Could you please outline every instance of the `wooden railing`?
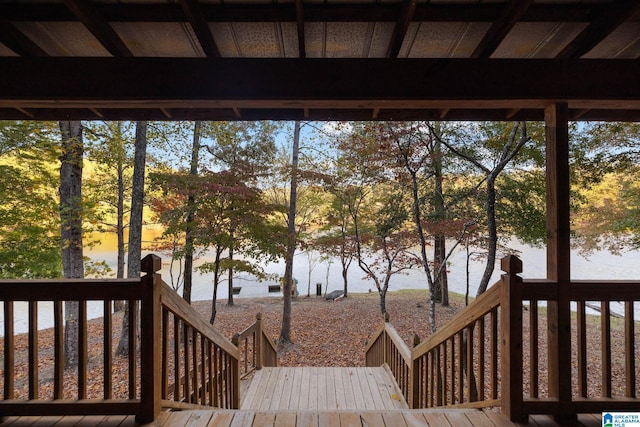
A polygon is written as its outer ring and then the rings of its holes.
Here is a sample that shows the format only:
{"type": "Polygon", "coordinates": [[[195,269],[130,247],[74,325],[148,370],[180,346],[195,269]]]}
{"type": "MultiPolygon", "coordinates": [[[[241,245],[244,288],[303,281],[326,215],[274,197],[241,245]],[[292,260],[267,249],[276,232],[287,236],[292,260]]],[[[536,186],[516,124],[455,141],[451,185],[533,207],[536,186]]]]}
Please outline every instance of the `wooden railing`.
{"type": "Polygon", "coordinates": [[[158,329],[161,333],[162,353],[161,357],[162,375],[161,397],[163,407],[179,409],[193,409],[207,407],[234,409],[239,408],[240,398],[240,376],[239,365],[240,355],[238,349],[227,339],[195,312],[192,307],[164,283],[160,301],[162,308],[162,327],[158,329]]]}
{"type": "Polygon", "coordinates": [[[540,363],[538,348],[542,348],[541,339],[545,335],[546,306],[549,302],[558,301],[557,283],[548,281],[524,281],[521,293],[529,313],[524,318],[525,344],[530,358],[524,361],[523,413],[546,413],[553,414],[564,413],[563,409],[570,408],[572,413],[591,413],[607,411],[640,411],[637,343],[640,339],[640,326],[636,320],[634,304],[638,307],[640,299],[640,281],[572,281],[569,285],[569,301],[571,305],[571,341],[558,343],[558,353],[571,355],[571,372],[560,372],[561,378],[552,378],[547,365],[540,363]],[[543,377],[551,377],[551,382],[545,384],[538,380],[543,377]],[[619,306],[618,313],[611,309],[613,303],[619,306]],[[595,316],[588,316],[589,309],[595,316]]]}
{"type": "Polygon", "coordinates": [[[262,313],[257,313],[255,322],[243,331],[233,336],[232,343],[237,347],[240,352],[240,378],[244,379],[263,367],[278,367],[277,352],[277,347],[275,343],[266,333],[263,328],[262,317],[262,313]]]}
{"type": "Polygon", "coordinates": [[[366,366],[383,366],[389,369],[396,380],[398,386],[405,397],[410,395],[411,389],[411,351],[391,324],[387,322],[390,319],[386,315],[384,324],[380,328],[374,335],[374,339],[368,344],[365,350],[366,356],[366,366]]]}
{"type": "Polygon", "coordinates": [[[141,270],[146,274],[140,279],[112,280],[62,280],[0,281],[0,299],[4,313],[4,329],[2,361],[0,416],[17,415],[135,415],[139,422],[151,422],[164,406],[193,406],[205,404],[226,408],[237,408],[239,404],[239,353],[236,347],[218,333],[164,283],[157,272],[161,265],[159,257],[149,255],[142,260],[141,270]],[[65,369],[63,306],[64,301],[77,302],[79,306],[78,331],[78,369],[65,369]],[[117,319],[111,312],[114,300],[128,300],[130,309],[129,347],[127,357],[114,356],[113,336],[117,319]],[[14,334],[15,306],[19,301],[28,304],[28,331],[25,338],[14,334]],[[52,307],[53,331],[48,335],[38,329],[39,309],[52,307]],[[87,321],[87,301],[99,301],[103,308],[103,321],[87,321]],[[50,353],[42,337],[54,343],[50,353]]]}
{"type": "MultiPolygon", "coordinates": [[[[522,271],[522,263],[516,256],[508,256],[501,261],[504,273],[499,281],[430,337],[413,348],[407,357],[405,346],[391,339],[393,328],[386,324],[378,331],[367,349],[367,366],[396,365],[397,369],[391,369],[399,385],[409,381],[409,386],[400,386],[411,408],[440,407],[476,407],[501,406],[503,412],[513,420],[523,419],[530,414],[547,414],[563,417],[572,414],[620,410],[639,411],[636,346],[640,329],[635,321],[634,302],[640,301],[640,282],[573,281],[569,285],[569,295],[575,311],[571,321],[571,338],[552,347],[543,339],[548,337],[546,320],[556,315],[544,305],[558,300],[558,283],[546,280],[522,280],[519,275],[522,271]],[[576,368],[551,374],[548,365],[566,357],[571,357],[570,365],[576,368]],[[611,301],[622,302],[625,315],[612,318],[611,301]],[[601,339],[594,345],[587,344],[588,331],[594,327],[601,339]],[[598,307],[600,316],[587,317],[587,307],[598,307]],[[617,383],[613,379],[614,369],[620,379],[617,383]],[[546,385],[540,378],[547,378],[546,385]],[[619,323],[615,329],[611,323],[619,323]]],[[[572,310],[569,304],[557,310],[572,310]]]]}

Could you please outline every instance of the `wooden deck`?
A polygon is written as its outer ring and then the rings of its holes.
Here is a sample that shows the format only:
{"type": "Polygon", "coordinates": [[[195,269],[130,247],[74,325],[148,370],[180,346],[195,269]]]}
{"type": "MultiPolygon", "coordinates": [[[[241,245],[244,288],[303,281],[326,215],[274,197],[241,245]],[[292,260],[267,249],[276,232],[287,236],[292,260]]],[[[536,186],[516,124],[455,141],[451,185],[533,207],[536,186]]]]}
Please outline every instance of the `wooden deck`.
{"type": "Polygon", "coordinates": [[[257,371],[248,391],[241,404],[241,409],[247,410],[266,411],[283,410],[292,411],[309,410],[316,411],[365,410],[388,410],[409,408],[394,379],[386,368],[361,368],[311,367],[287,368],[267,368],[257,371]]]}
{"type": "MultiPolygon", "coordinates": [[[[507,427],[511,426],[554,427],[568,425],[557,423],[549,416],[533,416],[523,423],[512,423],[498,410],[452,409],[434,409],[410,410],[398,389],[395,381],[386,368],[305,368],[264,368],[257,372],[245,396],[240,410],[198,410],[175,412],[163,412],[154,423],[145,426],[150,427],[335,427],[414,427],[427,426],[450,427],[507,427]]],[[[133,416],[83,416],[47,417],[8,417],[0,423],[0,427],[133,427],[138,425],[133,416]]],[[[575,426],[600,427],[602,418],[598,415],[580,415],[575,426]]]]}
{"type": "MultiPolygon", "coordinates": [[[[154,424],[145,425],[149,427],[262,427],[266,426],[299,427],[409,427],[431,426],[444,427],[559,427],[566,424],[559,424],[547,416],[532,416],[526,423],[511,423],[501,413],[494,411],[471,410],[408,410],[324,412],[314,411],[248,411],[240,410],[163,412],[154,424]]],[[[137,427],[133,416],[126,417],[118,416],[90,416],[84,417],[70,416],[66,417],[8,417],[0,426],[6,427],[137,427]]],[[[599,415],[579,415],[577,424],[571,424],[578,427],[601,427],[601,419],[599,415]]]]}

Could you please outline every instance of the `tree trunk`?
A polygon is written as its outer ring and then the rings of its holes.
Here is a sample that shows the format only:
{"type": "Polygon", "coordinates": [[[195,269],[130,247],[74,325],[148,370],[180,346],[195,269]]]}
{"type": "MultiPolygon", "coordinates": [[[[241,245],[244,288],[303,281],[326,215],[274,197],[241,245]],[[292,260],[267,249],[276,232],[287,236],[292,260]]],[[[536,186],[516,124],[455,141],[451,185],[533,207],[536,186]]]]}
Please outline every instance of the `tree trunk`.
{"type": "MultiPolygon", "coordinates": [[[[196,201],[193,194],[189,194],[187,202],[188,211],[187,213],[185,231],[185,248],[184,271],[184,280],[183,297],[187,302],[191,302],[192,287],[193,279],[193,264],[194,240],[194,225],[195,205],[196,201]]],[[[201,121],[196,121],[194,127],[193,140],[190,167],[190,176],[195,177],[198,173],[199,153],[200,147],[201,125],[201,121]]]]}
{"type": "Polygon", "coordinates": [[[292,160],[290,198],[289,202],[288,221],[288,239],[285,266],[284,286],[283,288],[284,298],[282,324],[281,333],[279,339],[280,343],[291,343],[290,335],[291,327],[291,307],[293,271],[293,262],[296,246],[296,231],[295,227],[296,211],[297,185],[299,147],[300,131],[300,122],[296,121],[294,127],[294,134],[292,160]]]}
{"type": "MultiPolygon", "coordinates": [[[[144,196],[144,189],[146,158],[147,136],[147,121],[137,121],[136,126],[135,148],[132,197],[129,232],[127,274],[127,278],[135,278],[140,277],[142,236],[142,227],[144,196]]],[[[116,353],[121,356],[127,355],[129,350],[129,312],[128,307],[125,307],[120,341],[116,353]]]]}
{"type": "Polygon", "coordinates": [[[234,306],[233,293],[233,268],[231,267],[233,259],[234,254],[233,252],[234,248],[233,241],[233,232],[230,232],[229,254],[229,258],[230,264],[228,272],[228,288],[229,292],[228,295],[228,299],[227,306],[234,306]]]}
{"type": "MultiPolygon", "coordinates": [[[[78,121],[61,121],[59,124],[62,136],[62,149],[60,173],[60,203],[61,237],[63,272],[65,278],[84,278],[82,227],[82,191],[83,145],[82,124],[78,121]]],[[[65,364],[66,368],[78,366],[78,337],[79,303],[67,301],[65,305],[65,323],[64,344],[65,364]]]]}
{"type": "MultiPolygon", "coordinates": [[[[124,171],[124,163],[119,159],[117,167],[118,190],[117,209],[117,223],[116,227],[117,241],[117,269],[116,278],[124,278],[125,260],[125,248],[124,233],[125,229],[124,220],[124,200],[125,196],[124,171]]],[[[119,311],[123,310],[125,306],[125,302],[120,300],[114,302],[114,310],[119,311]]]]}
{"type": "Polygon", "coordinates": [[[222,250],[221,245],[216,245],[215,251],[215,261],[213,287],[212,303],[210,320],[210,324],[214,324],[217,312],[217,306],[216,308],[217,300],[217,295],[219,280],[220,280],[219,273],[220,261],[222,250]]]}
{"type": "Polygon", "coordinates": [[[497,228],[495,214],[495,201],[496,197],[495,184],[495,177],[492,173],[487,179],[486,188],[487,188],[486,211],[487,217],[488,239],[488,253],[486,266],[477,291],[476,296],[480,296],[487,288],[495,267],[496,254],[497,250],[497,228]]]}
{"type": "MultiPolygon", "coordinates": [[[[434,277],[436,292],[436,300],[444,306],[449,306],[448,287],[448,279],[446,267],[441,267],[445,261],[446,253],[446,237],[441,233],[434,235],[434,270],[436,273],[434,277]]],[[[434,145],[433,156],[434,184],[433,204],[435,213],[435,221],[441,221],[445,219],[446,213],[442,183],[443,176],[442,173],[442,152],[440,139],[436,138],[434,145]]]]}

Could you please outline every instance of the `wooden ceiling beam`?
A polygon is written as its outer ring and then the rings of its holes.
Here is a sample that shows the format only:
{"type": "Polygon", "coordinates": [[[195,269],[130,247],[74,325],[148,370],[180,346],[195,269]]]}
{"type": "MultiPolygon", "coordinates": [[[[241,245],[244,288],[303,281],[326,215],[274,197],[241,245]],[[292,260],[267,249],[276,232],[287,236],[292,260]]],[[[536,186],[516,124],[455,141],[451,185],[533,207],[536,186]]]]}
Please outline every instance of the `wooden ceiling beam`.
{"type": "Polygon", "coordinates": [[[108,51],[115,57],[133,57],[132,53],[115,31],[96,9],[95,4],[88,0],[64,0],[64,3],[73,13],[108,51]]]}
{"type": "Polygon", "coordinates": [[[207,57],[216,58],[220,58],[220,53],[200,6],[197,0],[180,0],[181,7],[188,20],[204,52],[207,57]]]}
{"type": "Polygon", "coordinates": [[[469,59],[384,59],[208,58],[96,58],[45,57],[41,58],[1,57],[0,65],[0,107],[30,107],[33,101],[62,105],[71,104],[86,108],[112,108],[118,106],[156,104],[156,108],[192,108],[205,105],[209,108],[354,108],[359,109],[394,108],[538,108],[551,100],[569,102],[571,108],[610,109],[632,109],[640,103],[640,60],[469,59]],[[504,76],[510,76],[507,85],[504,76]]]}
{"type": "Polygon", "coordinates": [[[47,53],[11,23],[4,20],[0,20],[0,42],[6,46],[19,56],[35,56],[37,57],[48,56],[47,53]]]}
{"type": "MultiPolygon", "coordinates": [[[[376,4],[374,8],[371,4],[317,3],[304,3],[304,22],[397,22],[400,5],[396,3],[376,4]]],[[[216,4],[200,3],[199,7],[206,22],[297,22],[295,3],[264,4],[216,4]]],[[[421,3],[417,5],[413,17],[413,22],[495,22],[504,10],[500,3],[444,4],[421,3]]],[[[186,18],[181,11],[181,5],[173,3],[128,3],[112,2],[92,5],[108,22],[185,22],[186,18]]],[[[600,16],[611,7],[608,3],[534,4],[521,17],[521,22],[590,22],[594,16],[600,16]]],[[[38,3],[6,0],[2,5],[4,18],[12,22],[28,21],[59,22],[69,22],[76,16],[61,4],[44,2],[38,3]]],[[[639,21],[640,16],[631,16],[630,21],[639,21]]]]}
{"type": "Polygon", "coordinates": [[[403,0],[401,10],[394,28],[392,36],[386,54],[386,58],[395,58],[398,56],[410,24],[413,18],[417,4],[417,0],[403,0]]]}
{"type": "Polygon", "coordinates": [[[612,4],[599,15],[571,42],[556,56],[561,59],[579,58],[586,54],[610,34],[619,26],[640,12],[640,2],[636,0],[622,0],[612,4]]]}
{"type": "Polygon", "coordinates": [[[495,20],[470,57],[474,58],[489,58],[497,48],[514,26],[521,18],[532,4],[533,0],[510,0],[504,7],[498,18],[495,20]]]}

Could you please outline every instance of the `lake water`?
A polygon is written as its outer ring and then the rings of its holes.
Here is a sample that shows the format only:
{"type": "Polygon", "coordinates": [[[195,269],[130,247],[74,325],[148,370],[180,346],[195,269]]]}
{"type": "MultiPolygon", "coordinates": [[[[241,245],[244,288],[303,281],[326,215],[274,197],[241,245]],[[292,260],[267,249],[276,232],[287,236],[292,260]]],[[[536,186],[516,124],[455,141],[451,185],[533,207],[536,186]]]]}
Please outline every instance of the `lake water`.
{"type": "MultiPolygon", "coordinates": [[[[640,271],[636,268],[640,263],[640,253],[634,251],[618,256],[605,252],[598,252],[587,258],[581,256],[574,252],[571,258],[573,279],[636,280],[640,280],[640,271]]],[[[529,279],[546,277],[546,250],[542,248],[534,248],[512,241],[510,247],[519,251],[523,264],[522,277],[529,279]]],[[[343,289],[339,260],[335,260],[332,264],[315,260],[317,264],[310,273],[311,295],[315,295],[317,283],[321,283],[323,292],[343,289]]],[[[279,285],[278,280],[260,282],[248,276],[234,277],[234,286],[242,288],[236,298],[280,296],[280,293],[269,293],[269,285],[279,285]]],[[[463,295],[466,290],[466,278],[465,269],[466,257],[463,248],[456,250],[449,261],[449,290],[463,295]]],[[[393,276],[389,288],[391,292],[406,289],[427,289],[425,274],[418,269],[393,276]]],[[[294,275],[298,282],[298,290],[301,295],[306,295],[309,282],[309,258],[306,253],[298,253],[294,261],[294,275]]],[[[349,272],[349,293],[364,293],[375,291],[375,286],[372,281],[365,279],[362,272],[354,261],[349,272]]],[[[192,300],[210,300],[212,296],[212,274],[203,275],[195,273],[192,300]]],[[[115,271],[116,255],[109,247],[99,246],[85,253],[95,261],[105,260],[115,271]]],[[[53,323],[53,303],[40,303],[39,308],[39,328],[51,327],[53,323]]],[[[14,308],[16,317],[15,326],[17,332],[25,332],[28,326],[26,321],[28,311],[26,303],[16,303],[14,308]]],[[[472,262],[470,266],[470,295],[474,295],[484,269],[484,262],[472,262]]],[[[103,308],[100,302],[88,302],[89,317],[101,317],[103,308]]],[[[271,274],[280,275],[284,274],[284,261],[266,265],[265,270],[271,274]]],[[[168,258],[163,260],[162,276],[164,281],[171,284],[171,279],[168,267],[168,258]]],[[[218,293],[218,300],[225,300],[228,296],[228,287],[226,282],[221,284],[218,293]]],[[[497,281],[501,273],[498,262],[491,283],[497,281]]],[[[622,306],[614,303],[611,309],[618,312],[622,311],[622,306]]],[[[0,316],[0,337],[3,333],[3,316],[0,316]]],[[[636,303],[636,316],[640,319],[640,304],[636,303]]],[[[210,259],[203,257],[196,262],[197,265],[210,259]]],[[[4,310],[0,303],[0,314],[4,310]]]]}

